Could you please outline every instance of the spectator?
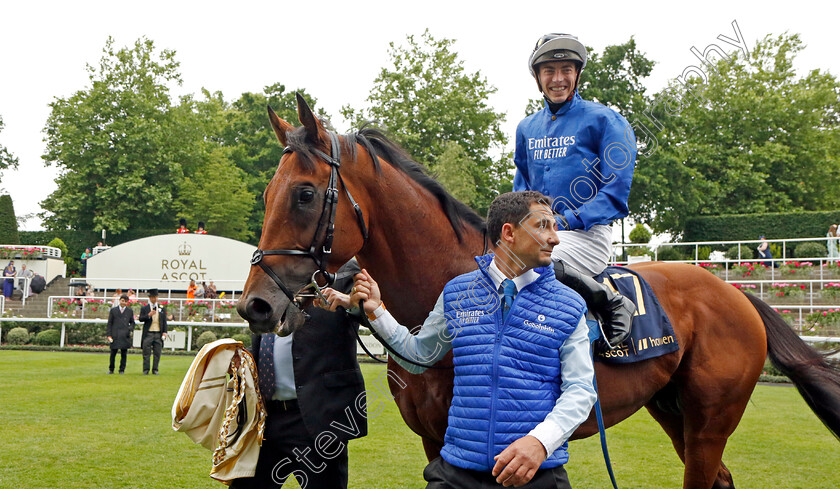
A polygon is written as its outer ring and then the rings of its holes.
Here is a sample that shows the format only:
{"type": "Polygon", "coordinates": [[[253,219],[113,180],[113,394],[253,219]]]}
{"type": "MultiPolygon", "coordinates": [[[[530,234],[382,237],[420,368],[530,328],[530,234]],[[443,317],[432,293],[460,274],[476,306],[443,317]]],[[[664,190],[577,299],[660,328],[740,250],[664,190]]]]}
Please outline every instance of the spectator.
{"type": "Polygon", "coordinates": [[[197,287],[195,293],[195,298],[198,299],[204,299],[206,295],[206,287],[204,282],[201,282],[197,287]]]}
{"type": "Polygon", "coordinates": [[[115,294],[113,295],[111,303],[112,307],[115,307],[119,305],[119,302],[120,298],[123,294],[123,292],[121,288],[119,288],[115,290],[115,294]]]}
{"type": "Polygon", "coordinates": [[[187,289],[187,302],[188,304],[192,304],[194,302],[196,289],[196,285],[194,280],[190,280],[190,283],[187,289]]]}
{"type": "Polygon", "coordinates": [[[119,370],[119,374],[124,374],[127,358],[127,349],[132,345],[132,336],[135,323],[134,317],[132,309],[128,305],[129,298],[124,293],[120,298],[119,306],[110,309],[107,325],[106,334],[110,347],[109,374],[113,374],[114,372],[116,354],[119,349],[121,356],[119,370]]]}
{"type": "Polygon", "coordinates": [[[179,221],[179,227],[176,231],[176,233],[180,234],[189,233],[189,231],[187,227],[187,223],[185,219],[182,217],[179,221]]]}
{"type": "MultiPolygon", "coordinates": [[[[757,248],[759,258],[767,260],[772,260],[773,258],[771,250],[765,236],[762,235],[758,238],[762,241],[757,248]]],[[[773,267],[778,268],[780,263],[772,261],[764,261],[763,264],[769,268],[773,267]]]]}
{"type": "Polygon", "coordinates": [[[166,312],[164,307],[158,303],[158,289],[151,289],[148,291],[149,303],[142,306],[138,318],[143,324],[141,343],[143,354],[143,375],[148,375],[150,368],[150,356],[154,354],[154,359],[152,367],[152,374],[159,375],[159,363],[164,341],[167,335],[167,320],[172,318],[167,318],[166,312]]]}
{"type": "Polygon", "coordinates": [[[22,297],[25,298],[29,297],[30,293],[30,280],[33,276],[33,272],[27,269],[27,265],[24,263],[22,266],[21,271],[17,273],[19,287],[22,292],[22,297]]]}
{"type": "Polygon", "coordinates": [[[92,257],[91,249],[90,248],[86,248],[85,250],[86,251],[82,253],[80,260],[81,258],[82,268],[82,276],[86,277],[87,275],[87,263],[88,259],[92,257]]]}
{"type": "Polygon", "coordinates": [[[4,280],[3,281],[3,295],[7,300],[12,298],[14,287],[14,278],[16,275],[16,269],[14,265],[14,261],[10,261],[8,265],[4,268],[3,273],[4,280]]]}
{"type": "Polygon", "coordinates": [[[135,291],[131,288],[129,288],[127,292],[127,294],[129,302],[135,301],[137,300],[137,296],[135,291]]]}
{"type": "Polygon", "coordinates": [[[213,281],[211,280],[205,291],[205,297],[208,299],[214,299],[218,298],[218,296],[216,288],[213,281]]]}
{"type": "Polygon", "coordinates": [[[837,260],[840,256],[840,248],[838,248],[838,224],[832,224],[829,229],[827,235],[827,242],[826,242],[828,253],[828,258],[833,260],[837,260]]]}

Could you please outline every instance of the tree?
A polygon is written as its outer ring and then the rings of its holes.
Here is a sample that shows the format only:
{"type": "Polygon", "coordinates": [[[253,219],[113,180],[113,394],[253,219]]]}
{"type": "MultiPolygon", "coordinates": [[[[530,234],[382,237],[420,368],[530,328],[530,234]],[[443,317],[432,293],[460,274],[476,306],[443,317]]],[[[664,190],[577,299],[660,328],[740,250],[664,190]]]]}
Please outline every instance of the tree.
{"type": "Polygon", "coordinates": [[[630,201],[631,213],[652,225],[654,231],[681,232],[687,217],[706,215],[835,209],[840,202],[836,186],[840,172],[840,85],[831,74],[816,69],[797,79],[793,66],[794,57],[803,47],[798,35],[781,35],[761,40],[748,56],[738,53],[706,65],[703,75],[676,81],[657,95],[649,109],[648,126],[657,128],[658,150],[637,165],[630,201]]]}
{"type": "Polygon", "coordinates": [[[438,160],[445,152],[449,142],[458,143],[466,158],[460,161],[472,163],[467,169],[475,188],[474,198],[467,203],[480,212],[485,211],[494,197],[500,192],[510,189],[512,162],[510,155],[501,151],[506,139],[500,127],[505,114],[497,113],[487,104],[487,97],[496,91],[479,72],[467,73],[462,62],[451,48],[455,41],[450,39],[435,39],[427,29],[419,41],[413,36],[407,36],[407,46],[397,46],[390,42],[391,66],[382,69],[367,100],[371,104],[367,110],[355,110],[345,105],[341,113],[357,127],[370,120],[382,126],[419,162],[435,173],[438,160]]]}
{"type": "Polygon", "coordinates": [[[249,227],[249,218],[254,202],[253,196],[247,187],[243,171],[232,164],[229,157],[230,150],[225,147],[214,150],[200,172],[184,179],[182,186],[182,197],[179,203],[179,213],[190,222],[204,221],[209,233],[239,240],[246,241],[252,236],[249,227]]]}
{"type": "Polygon", "coordinates": [[[184,174],[184,162],[180,157],[190,142],[178,139],[184,134],[176,126],[169,94],[169,85],[181,83],[174,51],[168,50],[156,51],[152,40],[139,38],[132,48],[115,49],[113,38],[108,38],[98,67],[87,65],[91,86],[66,98],[57,98],[50,105],[52,110],[45,128],[47,149],[43,158],[48,165],[55,164],[61,169],[57,190],[41,203],[47,213],[43,216],[45,226],[50,229],[105,229],[118,233],[129,228],[160,227],[161,221],[171,222],[175,196],[184,174]]]}
{"type": "MultiPolygon", "coordinates": [[[[17,158],[12,155],[3,145],[0,145],[0,170],[10,168],[17,168],[18,164],[17,158]]],[[[0,119],[0,132],[3,132],[4,124],[1,116],[0,119]]]]}
{"type": "Polygon", "coordinates": [[[20,244],[17,223],[15,217],[13,202],[10,195],[0,195],[0,244],[20,244]]]}

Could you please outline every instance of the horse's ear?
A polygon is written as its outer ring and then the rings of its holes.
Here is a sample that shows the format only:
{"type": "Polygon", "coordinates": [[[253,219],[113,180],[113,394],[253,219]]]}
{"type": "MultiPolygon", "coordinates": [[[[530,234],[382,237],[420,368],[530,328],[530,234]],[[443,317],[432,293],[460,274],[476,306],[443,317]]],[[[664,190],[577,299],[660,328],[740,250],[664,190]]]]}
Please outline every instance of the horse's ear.
{"type": "Polygon", "coordinates": [[[306,131],[307,139],[314,143],[319,142],[321,132],[325,131],[322,125],[315,116],[305,100],[300,93],[296,93],[297,106],[299,119],[306,131]]]}
{"type": "Polygon", "coordinates": [[[278,139],[284,147],[287,146],[287,133],[294,128],[289,123],[282,119],[274,112],[269,104],[267,107],[269,119],[273,129],[278,139]]]}

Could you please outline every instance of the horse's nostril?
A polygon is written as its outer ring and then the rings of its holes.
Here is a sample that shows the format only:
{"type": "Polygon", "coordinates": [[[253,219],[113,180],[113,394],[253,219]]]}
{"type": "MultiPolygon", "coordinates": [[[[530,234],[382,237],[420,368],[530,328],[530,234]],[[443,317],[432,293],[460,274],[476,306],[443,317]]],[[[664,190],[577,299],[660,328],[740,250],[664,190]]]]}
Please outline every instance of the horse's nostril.
{"type": "Polygon", "coordinates": [[[250,319],[259,321],[268,319],[272,314],[272,307],[268,302],[259,298],[255,298],[250,301],[247,308],[250,319]]]}

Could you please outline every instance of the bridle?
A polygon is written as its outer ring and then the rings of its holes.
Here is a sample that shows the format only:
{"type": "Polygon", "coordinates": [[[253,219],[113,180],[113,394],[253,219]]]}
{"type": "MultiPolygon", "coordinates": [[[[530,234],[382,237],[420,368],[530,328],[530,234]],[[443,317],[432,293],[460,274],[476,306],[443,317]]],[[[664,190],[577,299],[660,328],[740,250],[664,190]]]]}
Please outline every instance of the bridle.
{"type": "MultiPolygon", "coordinates": [[[[361,208],[352,196],[348,188],[344,183],[340,173],[341,157],[339,138],[335,133],[329,132],[331,143],[331,156],[315,148],[310,150],[331,167],[329,181],[325,193],[323,209],[310,246],[308,250],[297,249],[255,250],[250,261],[252,266],[258,265],[277,285],[290,301],[300,309],[299,299],[307,297],[323,297],[321,290],[332,285],[335,280],[335,274],[328,272],[326,268],[332,249],[335,227],[335,219],[339,195],[338,183],[340,182],[355,212],[363,239],[363,248],[368,240],[368,231],[361,208]],[[286,255],[310,257],[318,267],[312,276],[311,282],[294,294],[291,290],[263,259],[266,255],[286,255]],[[326,281],[324,287],[318,284],[319,277],[326,281]],[[324,238],[319,246],[318,239],[323,230],[324,238]],[[306,289],[312,289],[312,293],[306,293],[306,289]]],[[[283,155],[294,152],[288,145],[283,151],[283,155]]],[[[365,144],[372,157],[377,159],[369,145],[365,144]]]]}

